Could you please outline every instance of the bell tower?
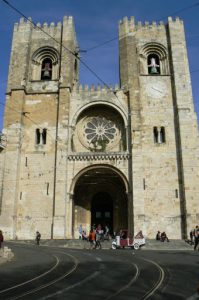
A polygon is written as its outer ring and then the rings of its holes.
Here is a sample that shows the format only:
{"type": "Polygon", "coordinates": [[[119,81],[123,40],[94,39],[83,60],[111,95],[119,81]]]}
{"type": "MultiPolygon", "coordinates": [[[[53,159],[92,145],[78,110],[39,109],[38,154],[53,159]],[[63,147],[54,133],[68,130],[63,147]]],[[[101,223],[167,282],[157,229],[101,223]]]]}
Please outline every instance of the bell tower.
{"type": "Polygon", "coordinates": [[[128,179],[132,182],[133,204],[132,209],[134,216],[135,232],[144,226],[147,233],[151,235],[158,230],[167,230],[170,236],[175,231],[178,237],[186,237],[188,229],[198,222],[198,215],[192,208],[197,206],[197,194],[198,186],[197,182],[199,175],[199,164],[197,150],[199,146],[197,122],[196,115],[194,111],[188,62],[183,22],[177,17],[175,21],[169,16],[167,24],[153,22],[135,23],[133,16],[131,19],[125,18],[119,23],[119,43],[120,77],[121,87],[128,96],[129,102],[129,112],[131,127],[130,139],[132,160],[132,171],[133,177],[128,179]]]}
{"type": "MultiPolygon", "coordinates": [[[[7,137],[7,145],[4,155],[4,177],[2,201],[3,205],[0,218],[4,228],[5,235],[11,238],[28,238],[31,232],[43,228],[47,239],[55,235],[64,237],[64,233],[59,230],[61,224],[61,228],[65,228],[64,198],[59,196],[55,205],[55,186],[60,174],[58,161],[62,151],[67,147],[66,143],[57,143],[59,135],[64,135],[64,140],[67,141],[66,131],[69,109],[70,96],[74,86],[78,83],[78,62],[77,57],[78,46],[72,17],[64,17],[63,21],[56,25],[53,23],[34,26],[30,18],[27,22],[22,18],[19,23],[15,24],[14,29],[8,79],[4,120],[4,132],[7,137]],[[35,185],[29,182],[35,178],[35,185]],[[30,194],[31,186],[35,186],[30,194]],[[38,188],[38,181],[41,188],[38,188]]],[[[60,189],[65,188],[59,185],[60,189]]]]}

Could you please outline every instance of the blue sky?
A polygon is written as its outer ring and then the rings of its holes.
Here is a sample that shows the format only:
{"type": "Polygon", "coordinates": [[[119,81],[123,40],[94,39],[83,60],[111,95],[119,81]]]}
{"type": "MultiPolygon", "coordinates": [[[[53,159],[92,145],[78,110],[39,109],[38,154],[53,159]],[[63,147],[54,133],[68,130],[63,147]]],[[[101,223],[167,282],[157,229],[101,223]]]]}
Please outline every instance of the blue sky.
{"type": "MultiPolygon", "coordinates": [[[[184,21],[192,83],[193,94],[195,109],[199,120],[199,29],[199,5],[177,13],[174,13],[199,2],[196,0],[169,0],[165,1],[161,0],[55,0],[28,0],[9,0],[9,2],[21,11],[27,16],[31,16],[34,22],[56,22],[62,21],[64,15],[74,17],[77,38],[81,49],[89,51],[85,53],[82,52],[81,57],[89,66],[93,70],[108,84],[114,84],[119,83],[118,48],[118,41],[115,40],[101,47],[89,50],[87,50],[106,41],[117,37],[118,33],[118,22],[125,16],[134,16],[136,21],[149,22],[160,20],[167,21],[167,16],[178,16],[184,21]]],[[[1,0],[0,1],[0,38],[1,44],[0,67],[0,130],[3,125],[3,118],[4,108],[5,94],[13,29],[14,23],[19,21],[20,15],[14,11],[1,0]]],[[[89,71],[82,66],[80,70],[80,83],[90,85],[99,83],[99,80],[92,75],[89,71]]]]}

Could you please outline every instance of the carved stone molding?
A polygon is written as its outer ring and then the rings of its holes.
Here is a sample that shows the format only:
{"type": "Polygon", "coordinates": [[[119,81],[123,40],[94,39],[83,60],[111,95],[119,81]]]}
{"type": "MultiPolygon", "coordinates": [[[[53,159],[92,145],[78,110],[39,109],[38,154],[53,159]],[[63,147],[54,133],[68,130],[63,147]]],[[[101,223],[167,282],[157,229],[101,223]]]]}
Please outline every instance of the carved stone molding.
{"type": "Polygon", "coordinates": [[[130,156],[130,154],[128,153],[82,153],[80,154],[72,154],[68,155],[68,160],[71,161],[90,161],[107,160],[128,160],[130,156]]]}

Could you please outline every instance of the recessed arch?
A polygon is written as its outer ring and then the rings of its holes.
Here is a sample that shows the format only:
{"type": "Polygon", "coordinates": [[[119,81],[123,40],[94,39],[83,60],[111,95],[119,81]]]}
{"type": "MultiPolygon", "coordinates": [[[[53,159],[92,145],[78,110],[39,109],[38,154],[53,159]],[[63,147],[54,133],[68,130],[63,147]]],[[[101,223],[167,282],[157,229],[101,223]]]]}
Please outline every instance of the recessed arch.
{"type": "Polygon", "coordinates": [[[58,80],[59,59],[59,55],[58,51],[54,48],[50,46],[46,46],[38,49],[34,52],[32,56],[31,73],[31,79],[34,80],[45,80],[45,76],[43,79],[42,73],[42,69],[45,61],[49,61],[50,67],[50,77],[47,79],[54,80],[58,80]]]}
{"type": "Polygon", "coordinates": [[[118,232],[120,228],[128,228],[129,211],[128,191],[128,184],[125,175],[115,168],[104,164],[105,165],[95,165],[83,169],[76,175],[71,186],[73,214],[72,223],[72,234],[76,239],[78,236],[78,229],[80,225],[87,234],[94,224],[101,224],[104,229],[108,224],[111,233],[118,232]]]}
{"type": "Polygon", "coordinates": [[[125,187],[125,192],[128,193],[129,191],[129,184],[127,179],[125,175],[118,169],[113,166],[108,165],[104,164],[94,164],[96,165],[89,166],[83,169],[76,174],[72,181],[72,183],[70,189],[70,194],[74,194],[74,189],[77,182],[82,175],[89,171],[95,170],[97,169],[101,169],[110,170],[116,174],[120,177],[125,187]]]}
{"type": "Polygon", "coordinates": [[[159,70],[156,74],[161,75],[169,75],[169,71],[168,54],[167,50],[164,45],[154,42],[149,42],[151,43],[147,43],[141,47],[138,51],[139,51],[140,63],[140,72],[143,74],[150,74],[148,66],[149,66],[149,57],[153,58],[154,57],[158,66],[159,70]]]}
{"type": "Polygon", "coordinates": [[[73,117],[71,122],[71,126],[75,126],[75,125],[77,122],[77,120],[82,113],[84,111],[91,107],[102,105],[109,107],[116,110],[121,116],[126,127],[127,125],[127,116],[125,112],[117,105],[109,102],[107,101],[92,101],[87,104],[84,105],[77,110],[73,117]]]}
{"type": "Polygon", "coordinates": [[[88,105],[81,107],[75,115],[72,120],[71,129],[71,148],[72,152],[77,152],[77,148],[79,152],[86,152],[90,151],[95,152],[121,152],[126,151],[127,147],[127,121],[124,114],[118,109],[112,105],[108,105],[103,102],[99,102],[92,105],[88,105]]]}
{"type": "Polygon", "coordinates": [[[167,57],[167,51],[163,44],[153,42],[151,43],[146,43],[140,50],[140,54],[143,55],[146,59],[148,55],[154,52],[154,53],[158,53],[156,54],[161,58],[159,59],[163,59],[167,57]]]}

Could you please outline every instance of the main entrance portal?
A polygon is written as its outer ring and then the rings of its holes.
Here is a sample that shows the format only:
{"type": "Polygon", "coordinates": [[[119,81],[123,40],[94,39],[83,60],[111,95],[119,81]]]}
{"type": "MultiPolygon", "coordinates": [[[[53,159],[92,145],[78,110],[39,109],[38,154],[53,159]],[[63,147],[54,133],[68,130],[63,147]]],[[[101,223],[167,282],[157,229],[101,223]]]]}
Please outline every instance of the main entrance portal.
{"type": "Polygon", "coordinates": [[[91,224],[94,225],[92,224],[98,225],[96,224],[101,224],[104,229],[106,225],[110,228],[110,233],[112,233],[113,225],[113,204],[111,196],[108,193],[104,192],[100,192],[96,194],[93,197],[91,204],[91,224]]]}
{"type": "Polygon", "coordinates": [[[73,234],[76,239],[79,235],[79,228],[82,228],[88,234],[93,224],[97,225],[100,224],[103,226],[108,225],[112,233],[117,231],[122,228],[128,228],[128,203],[126,190],[126,186],[124,180],[120,174],[110,167],[105,167],[99,166],[86,171],[77,179],[74,190],[73,215],[73,234]]]}

